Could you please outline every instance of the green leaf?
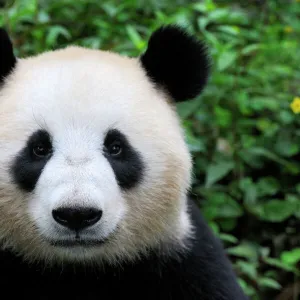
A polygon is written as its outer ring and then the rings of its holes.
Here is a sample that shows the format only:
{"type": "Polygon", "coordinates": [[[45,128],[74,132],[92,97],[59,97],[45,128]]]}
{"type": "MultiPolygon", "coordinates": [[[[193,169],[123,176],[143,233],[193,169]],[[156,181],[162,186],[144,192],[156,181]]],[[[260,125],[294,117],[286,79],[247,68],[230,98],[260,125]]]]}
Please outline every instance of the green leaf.
{"type": "Polygon", "coordinates": [[[240,112],[244,115],[249,115],[251,112],[251,110],[249,106],[249,96],[245,91],[241,91],[236,94],[236,103],[239,108],[240,112]]]}
{"type": "Polygon", "coordinates": [[[241,272],[245,274],[251,279],[255,280],[256,282],[257,276],[257,272],[256,265],[254,263],[250,263],[246,261],[239,260],[237,263],[237,265],[241,272]]]}
{"type": "Polygon", "coordinates": [[[228,127],[231,123],[232,125],[232,114],[229,109],[225,109],[219,106],[216,106],[214,111],[215,113],[215,117],[217,121],[217,125],[218,125],[221,127],[228,127]]]}
{"type": "Polygon", "coordinates": [[[200,11],[198,12],[204,13],[208,11],[208,8],[206,4],[202,3],[195,3],[197,4],[193,4],[192,7],[195,11],[200,11]]]}
{"type": "Polygon", "coordinates": [[[257,184],[259,196],[270,196],[275,194],[279,191],[280,187],[280,186],[277,180],[273,177],[264,177],[260,179],[257,184]]]}
{"type": "Polygon", "coordinates": [[[242,210],[240,205],[237,202],[233,201],[229,203],[228,203],[222,207],[220,207],[219,217],[228,218],[235,218],[239,217],[243,214],[243,210],[242,210]]]}
{"type": "Polygon", "coordinates": [[[180,118],[185,119],[189,117],[197,111],[197,109],[201,103],[199,100],[200,99],[195,99],[195,100],[179,102],[176,106],[178,114],[179,114],[180,118]]]}
{"type": "Polygon", "coordinates": [[[256,295],[256,290],[244,280],[242,278],[238,277],[238,279],[237,279],[239,284],[244,292],[247,296],[252,296],[256,295]]]}
{"type": "Polygon", "coordinates": [[[131,25],[127,25],[126,28],[127,33],[130,39],[134,45],[138,50],[143,50],[146,44],[146,42],[142,39],[140,35],[136,29],[136,28],[131,25]]]}
{"type": "Polygon", "coordinates": [[[293,215],[294,211],[294,206],[292,205],[288,202],[281,200],[271,200],[260,206],[263,208],[263,212],[260,216],[261,219],[264,220],[272,222],[282,222],[288,218],[289,217],[293,215]]]}
{"type": "Polygon", "coordinates": [[[42,23],[46,23],[50,21],[50,17],[46,11],[41,11],[39,12],[37,17],[39,22],[42,23]]]}
{"type": "Polygon", "coordinates": [[[279,118],[282,123],[286,125],[291,124],[294,120],[294,114],[293,116],[292,112],[284,110],[279,112],[279,118]]]}
{"type": "Polygon", "coordinates": [[[209,222],[208,224],[211,229],[214,233],[214,234],[218,235],[220,230],[219,231],[219,227],[217,223],[213,222],[209,222]]]}
{"type": "Polygon", "coordinates": [[[300,197],[298,195],[290,194],[286,194],[285,198],[285,202],[289,203],[294,209],[294,215],[295,217],[300,219],[300,197]]]}
{"type": "Polygon", "coordinates": [[[50,28],[46,38],[46,43],[48,47],[50,47],[54,45],[56,43],[59,36],[62,36],[68,40],[71,39],[71,34],[69,30],[64,27],[59,25],[57,25],[50,27],[50,28]]]}
{"type": "Polygon", "coordinates": [[[233,64],[237,58],[237,53],[232,50],[233,51],[227,50],[229,51],[224,51],[219,57],[217,63],[217,67],[219,72],[223,72],[224,71],[232,65],[234,65],[233,64]]]}
{"type": "Polygon", "coordinates": [[[198,152],[205,152],[205,146],[203,140],[196,137],[195,137],[193,133],[187,129],[185,132],[186,132],[186,141],[190,151],[193,152],[197,153],[198,152]]]}
{"type": "Polygon", "coordinates": [[[296,190],[299,195],[300,193],[300,184],[297,184],[296,186],[296,190]]]}
{"type": "Polygon", "coordinates": [[[206,175],[205,186],[208,187],[214,184],[214,183],[218,181],[228,174],[234,167],[234,163],[233,162],[219,161],[221,162],[211,164],[208,168],[206,175]]]}
{"type": "Polygon", "coordinates": [[[260,278],[258,281],[258,285],[261,287],[265,287],[273,289],[279,290],[281,289],[281,285],[278,282],[271,278],[269,278],[263,277],[265,278],[260,278]]]}
{"type": "Polygon", "coordinates": [[[239,182],[239,187],[244,193],[244,203],[251,208],[256,202],[258,194],[258,190],[257,192],[258,187],[253,182],[251,178],[247,177],[242,179],[239,182]]]}
{"type": "Polygon", "coordinates": [[[223,227],[227,225],[232,229],[232,225],[235,226],[235,219],[243,214],[243,210],[240,205],[232,198],[227,194],[219,192],[214,192],[206,195],[207,201],[203,204],[202,210],[204,214],[207,219],[211,220],[216,218],[221,219],[220,224],[223,227]]]}
{"type": "Polygon", "coordinates": [[[218,30],[235,36],[237,35],[241,32],[240,31],[239,27],[235,26],[221,25],[223,26],[219,26],[218,29],[218,30]]]}
{"type": "Polygon", "coordinates": [[[293,272],[294,269],[290,266],[284,263],[280,260],[275,258],[266,257],[262,260],[267,264],[274,267],[281,269],[288,272],[293,272]]]}
{"type": "Polygon", "coordinates": [[[236,218],[242,215],[242,211],[238,212],[234,210],[230,211],[229,212],[231,213],[226,212],[228,213],[224,216],[224,211],[223,214],[219,217],[225,217],[226,219],[219,220],[220,228],[221,226],[222,231],[226,232],[230,232],[231,231],[236,227],[237,223],[237,222],[236,218]]]}
{"type": "Polygon", "coordinates": [[[255,246],[249,242],[243,242],[238,245],[234,247],[228,248],[226,250],[229,255],[237,256],[238,257],[242,257],[247,259],[251,261],[256,261],[258,256],[257,250],[255,246]]]}
{"type": "Polygon", "coordinates": [[[206,17],[199,17],[197,21],[198,25],[200,30],[205,31],[206,26],[208,25],[210,20],[206,17]]]}
{"type": "Polygon", "coordinates": [[[279,126],[277,123],[273,122],[266,118],[259,118],[256,123],[256,127],[265,134],[266,137],[274,136],[278,132],[279,128],[279,126]]]}
{"type": "Polygon", "coordinates": [[[219,234],[219,238],[220,237],[222,241],[231,243],[235,244],[238,243],[238,239],[234,236],[229,234],[224,233],[220,233],[222,234],[219,234]]]}
{"type": "Polygon", "coordinates": [[[250,44],[252,45],[248,45],[242,49],[241,54],[244,55],[249,55],[253,53],[251,52],[255,52],[259,50],[260,50],[261,46],[260,44],[250,44]]]}
{"type": "Polygon", "coordinates": [[[116,6],[111,3],[103,3],[102,5],[102,9],[106,12],[105,13],[111,17],[115,17],[117,15],[118,11],[118,6],[116,6]]]}
{"type": "Polygon", "coordinates": [[[294,141],[292,132],[286,131],[287,130],[282,130],[278,135],[276,145],[275,143],[275,148],[276,152],[285,157],[290,157],[298,153],[299,151],[299,147],[294,141]]]}
{"type": "Polygon", "coordinates": [[[283,251],[281,254],[281,259],[283,263],[287,265],[294,266],[299,262],[300,262],[300,248],[295,248],[290,251],[283,251]]]}
{"type": "Polygon", "coordinates": [[[229,13],[228,9],[222,9],[218,8],[209,13],[209,15],[208,15],[210,20],[216,22],[221,22],[227,20],[228,18],[229,13]]]}
{"type": "Polygon", "coordinates": [[[257,111],[261,111],[267,109],[271,110],[272,111],[276,111],[279,109],[280,105],[279,101],[275,98],[269,97],[259,97],[258,96],[251,98],[249,101],[250,106],[255,110],[257,111]]]}
{"type": "Polygon", "coordinates": [[[279,157],[279,156],[275,154],[269,150],[264,148],[256,147],[251,148],[246,150],[251,154],[255,154],[256,155],[265,157],[276,162],[281,164],[291,170],[298,171],[299,171],[297,167],[288,161],[279,157]]]}

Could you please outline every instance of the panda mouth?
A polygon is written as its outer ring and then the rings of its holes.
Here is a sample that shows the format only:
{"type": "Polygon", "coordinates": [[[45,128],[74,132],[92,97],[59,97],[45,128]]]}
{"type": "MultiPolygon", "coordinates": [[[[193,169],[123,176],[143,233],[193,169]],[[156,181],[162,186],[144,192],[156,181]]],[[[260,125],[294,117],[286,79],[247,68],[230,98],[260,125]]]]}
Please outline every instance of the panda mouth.
{"type": "Polygon", "coordinates": [[[119,228],[119,226],[118,226],[107,236],[99,239],[95,238],[89,238],[83,235],[80,235],[80,232],[76,232],[74,236],[71,239],[71,237],[52,239],[47,238],[46,241],[51,245],[57,247],[67,248],[78,247],[86,247],[84,248],[93,247],[97,247],[101,246],[105,243],[106,243],[110,240],[114,239],[115,235],[119,228]]]}
{"type": "Polygon", "coordinates": [[[107,237],[99,239],[94,238],[90,238],[80,235],[81,234],[77,231],[73,238],[67,238],[61,239],[63,238],[53,239],[48,239],[48,243],[53,246],[58,247],[66,248],[77,247],[86,247],[84,248],[91,247],[98,247],[102,245],[112,238],[113,237],[116,230],[115,231],[108,235],[107,237]]]}
{"type": "Polygon", "coordinates": [[[80,239],[64,240],[53,240],[49,241],[52,246],[61,247],[79,247],[77,246],[90,247],[99,246],[105,243],[106,240],[100,240],[82,239],[78,238],[80,239]]]}

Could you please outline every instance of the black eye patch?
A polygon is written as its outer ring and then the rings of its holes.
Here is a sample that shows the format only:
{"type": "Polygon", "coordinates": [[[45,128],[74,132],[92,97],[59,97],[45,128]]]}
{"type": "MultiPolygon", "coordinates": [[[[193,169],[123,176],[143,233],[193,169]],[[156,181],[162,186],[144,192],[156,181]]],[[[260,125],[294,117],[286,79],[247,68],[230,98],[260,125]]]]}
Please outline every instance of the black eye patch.
{"type": "MultiPolygon", "coordinates": [[[[24,148],[18,153],[11,166],[11,173],[14,183],[27,192],[33,191],[40,176],[45,166],[51,157],[53,152],[51,141],[51,138],[48,132],[44,130],[38,130],[30,136],[24,148]]],[[[103,148],[104,154],[111,166],[113,170],[119,185],[122,189],[129,189],[133,187],[141,181],[144,173],[144,166],[141,155],[131,146],[126,136],[116,129],[113,129],[108,132],[105,138],[103,148]]]]}
{"type": "Polygon", "coordinates": [[[109,162],[113,170],[119,185],[123,189],[129,189],[133,187],[139,183],[142,179],[144,171],[144,166],[141,155],[130,144],[128,140],[125,135],[116,129],[113,129],[108,131],[105,138],[103,148],[105,156],[109,162]]]}
{"type": "Polygon", "coordinates": [[[14,182],[22,189],[28,192],[34,190],[36,184],[44,168],[48,161],[51,157],[53,152],[50,135],[47,131],[43,130],[38,130],[30,136],[25,146],[18,154],[12,164],[11,169],[11,174],[14,182]]]}

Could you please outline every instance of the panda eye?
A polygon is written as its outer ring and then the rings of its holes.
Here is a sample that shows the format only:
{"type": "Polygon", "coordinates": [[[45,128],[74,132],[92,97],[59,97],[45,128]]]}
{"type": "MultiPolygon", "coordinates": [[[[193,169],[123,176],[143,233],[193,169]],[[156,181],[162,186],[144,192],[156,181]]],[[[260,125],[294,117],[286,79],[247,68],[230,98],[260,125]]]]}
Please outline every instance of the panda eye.
{"type": "Polygon", "coordinates": [[[51,147],[47,146],[48,145],[39,144],[35,146],[34,146],[32,150],[34,155],[37,157],[41,158],[42,157],[48,156],[51,152],[51,147]]]}
{"type": "Polygon", "coordinates": [[[120,142],[115,142],[108,147],[108,151],[110,155],[115,157],[120,155],[122,153],[122,149],[123,150],[121,145],[120,142]]]}
{"type": "Polygon", "coordinates": [[[114,158],[120,158],[120,157],[124,158],[124,156],[127,152],[127,146],[126,141],[123,136],[119,131],[115,129],[110,129],[107,133],[104,140],[104,151],[107,156],[114,158]]]}

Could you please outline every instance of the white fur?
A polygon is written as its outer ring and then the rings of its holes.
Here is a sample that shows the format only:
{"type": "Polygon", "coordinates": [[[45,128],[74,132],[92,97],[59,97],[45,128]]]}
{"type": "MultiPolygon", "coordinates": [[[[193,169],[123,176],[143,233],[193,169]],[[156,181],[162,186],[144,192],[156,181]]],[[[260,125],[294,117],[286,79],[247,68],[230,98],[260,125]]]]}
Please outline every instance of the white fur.
{"type": "Polygon", "coordinates": [[[41,259],[48,261],[70,260],[93,261],[108,260],[114,262],[118,259],[132,259],[149,247],[182,243],[190,231],[190,223],[186,210],[186,192],[190,184],[191,160],[175,109],[170,104],[166,95],[152,86],[136,58],[127,58],[111,53],[74,47],[70,47],[62,50],[45,53],[36,57],[18,60],[17,67],[0,94],[0,239],[30,260],[41,259]],[[23,148],[28,137],[39,128],[46,129],[53,136],[55,153],[44,169],[33,193],[26,193],[20,190],[12,183],[8,174],[10,164],[17,153],[23,148]],[[105,134],[109,128],[117,128],[126,134],[132,146],[140,152],[146,165],[144,181],[133,189],[126,192],[122,191],[117,184],[112,169],[102,153],[102,145],[105,134]],[[92,206],[103,210],[103,216],[99,223],[87,230],[84,237],[99,239],[107,237],[108,241],[100,247],[69,249],[50,246],[46,239],[70,238],[72,233],[55,223],[51,215],[51,210],[64,204],[92,206]]]}

